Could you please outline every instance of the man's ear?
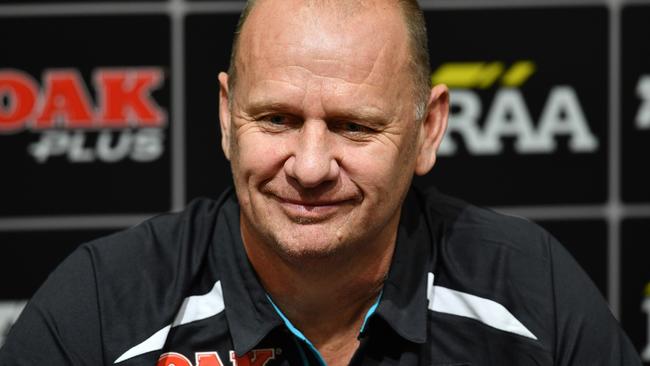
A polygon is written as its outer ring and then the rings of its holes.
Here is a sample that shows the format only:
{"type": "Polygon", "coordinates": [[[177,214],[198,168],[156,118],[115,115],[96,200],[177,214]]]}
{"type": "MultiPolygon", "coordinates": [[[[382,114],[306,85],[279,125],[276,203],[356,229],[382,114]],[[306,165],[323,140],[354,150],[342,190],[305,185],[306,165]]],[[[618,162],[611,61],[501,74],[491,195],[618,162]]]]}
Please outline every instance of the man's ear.
{"type": "Polygon", "coordinates": [[[436,161],[437,151],[442,141],[443,136],[446,129],[449,112],[449,93],[446,85],[440,84],[432,88],[428,102],[425,116],[420,126],[420,130],[419,149],[415,169],[415,174],[420,175],[424,175],[428,173],[434,165],[436,161]]]}
{"type": "Polygon", "coordinates": [[[219,99],[219,112],[221,135],[221,141],[222,149],[227,159],[230,160],[230,151],[231,145],[230,141],[231,125],[231,116],[229,99],[228,78],[228,74],[224,72],[219,72],[218,78],[220,86],[219,99]]]}

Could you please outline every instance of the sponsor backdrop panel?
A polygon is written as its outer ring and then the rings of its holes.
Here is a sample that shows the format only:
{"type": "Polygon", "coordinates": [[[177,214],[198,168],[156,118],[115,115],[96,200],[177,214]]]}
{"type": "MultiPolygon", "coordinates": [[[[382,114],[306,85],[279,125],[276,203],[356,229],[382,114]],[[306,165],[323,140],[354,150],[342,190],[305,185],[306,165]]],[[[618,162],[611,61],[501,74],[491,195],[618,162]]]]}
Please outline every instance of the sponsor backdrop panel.
{"type": "Polygon", "coordinates": [[[622,244],[621,253],[622,269],[621,273],[622,311],[621,321],[624,328],[641,354],[645,365],[650,365],[650,229],[650,218],[636,219],[624,220],[622,226],[622,244]]]}
{"type": "Polygon", "coordinates": [[[434,83],[443,82],[450,86],[452,111],[447,136],[441,148],[438,164],[432,173],[418,180],[418,184],[435,184],[443,191],[463,197],[475,203],[494,205],[601,203],[605,201],[607,190],[608,42],[608,11],[606,7],[585,7],[442,10],[426,12],[434,83]]]}
{"type": "Polygon", "coordinates": [[[607,255],[608,251],[607,242],[608,232],[606,220],[541,220],[536,222],[546,229],[557,239],[558,239],[585,271],[600,290],[604,297],[607,297],[607,282],[608,268],[607,255]]]}
{"type": "Polygon", "coordinates": [[[28,18],[3,18],[0,24],[0,43],[3,49],[0,65],[0,159],[5,179],[0,180],[0,216],[64,214],[150,212],[167,211],[170,207],[169,116],[171,112],[169,97],[170,93],[169,63],[170,55],[168,16],[86,16],[82,17],[28,18]]]}
{"type": "Polygon", "coordinates": [[[233,33],[239,17],[239,13],[224,13],[220,14],[190,15],[186,19],[185,47],[186,51],[186,99],[186,149],[187,189],[186,194],[189,199],[201,196],[217,197],[224,189],[232,184],[229,164],[222,152],[218,110],[219,92],[218,73],[228,68],[233,33]]]}
{"type": "Polygon", "coordinates": [[[623,189],[622,196],[625,202],[650,202],[650,174],[648,160],[650,153],[650,44],[647,40],[650,33],[650,4],[645,5],[627,6],[622,9],[622,60],[621,64],[622,86],[621,96],[622,118],[621,122],[622,130],[622,183],[623,189]]]}

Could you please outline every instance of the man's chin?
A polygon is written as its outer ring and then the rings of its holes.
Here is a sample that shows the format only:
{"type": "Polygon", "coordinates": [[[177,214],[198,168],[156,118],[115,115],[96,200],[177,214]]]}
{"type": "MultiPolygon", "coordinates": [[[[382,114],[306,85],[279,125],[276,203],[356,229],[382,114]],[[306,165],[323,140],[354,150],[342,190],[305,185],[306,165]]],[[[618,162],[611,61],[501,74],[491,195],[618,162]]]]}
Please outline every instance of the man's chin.
{"type": "Polygon", "coordinates": [[[291,262],[303,264],[311,263],[318,260],[325,260],[335,258],[340,250],[334,247],[321,246],[317,247],[312,247],[300,246],[293,244],[280,244],[278,249],[281,251],[280,255],[291,262]]]}
{"type": "Polygon", "coordinates": [[[296,224],[292,225],[293,230],[284,237],[276,238],[275,243],[276,250],[282,256],[288,259],[311,260],[333,258],[342,254],[349,247],[346,238],[337,235],[337,230],[333,229],[319,230],[312,226],[322,226],[317,224],[296,224]]]}

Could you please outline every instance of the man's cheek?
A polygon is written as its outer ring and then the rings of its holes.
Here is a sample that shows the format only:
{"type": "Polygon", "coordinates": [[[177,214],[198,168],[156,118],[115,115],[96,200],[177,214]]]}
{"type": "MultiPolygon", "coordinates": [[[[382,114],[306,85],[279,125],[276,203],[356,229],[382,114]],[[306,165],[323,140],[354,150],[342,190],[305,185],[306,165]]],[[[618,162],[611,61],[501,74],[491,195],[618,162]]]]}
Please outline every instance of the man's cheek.
{"type": "Polygon", "coordinates": [[[359,148],[347,148],[342,151],[340,163],[343,169],[351,175],[365,180],[364,176],[370,176],[375,175],[376,167],[387,164],[392,165],[393,163],[384,150],[364,146],[359,148]]]}
{"type": "Polygon", "coordinates": [[[287,155],[287,144],[286,139],[280,136],[271,136],[264,134],[256,134],[256,136],[250,136],[249,138],[240,140],[240,148],[242,155],[246,155],[249,160],[252,159],[258,161],[273,161],[279,159],[280,155],[287,155]]]}

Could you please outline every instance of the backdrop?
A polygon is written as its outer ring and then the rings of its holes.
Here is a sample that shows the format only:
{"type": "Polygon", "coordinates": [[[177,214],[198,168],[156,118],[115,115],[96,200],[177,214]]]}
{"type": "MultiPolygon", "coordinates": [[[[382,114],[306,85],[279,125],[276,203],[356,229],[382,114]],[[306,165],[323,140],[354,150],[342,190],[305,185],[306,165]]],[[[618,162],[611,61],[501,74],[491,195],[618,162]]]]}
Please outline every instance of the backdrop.
{"type": "MultiPolygon", "coordinates": [[[[233,31],[243,3],[236,1],[162,0],[64,1],[0,0],[0,305],[0,342],[26,301],[61,260],[84,241],[132,226],[156,213],[179,210],[195,196],[216,196],[231,183],[229,167],[221,152],[218,125],[218,72],[227,69],[233,31]]],[[[448,134],[440,152],[439,162],[430,174],[415,181],[419,185],[434,185],[444,192],[511,214],[527,216],[544,226],[570,250],[598,286],[649,366],[648,319],[650,312],[650,164],[650,1],[630,3],[621,1],[441,0],[422,2],[428,24],[433,82],[450,85],[452,110],[448,134]]]]}

